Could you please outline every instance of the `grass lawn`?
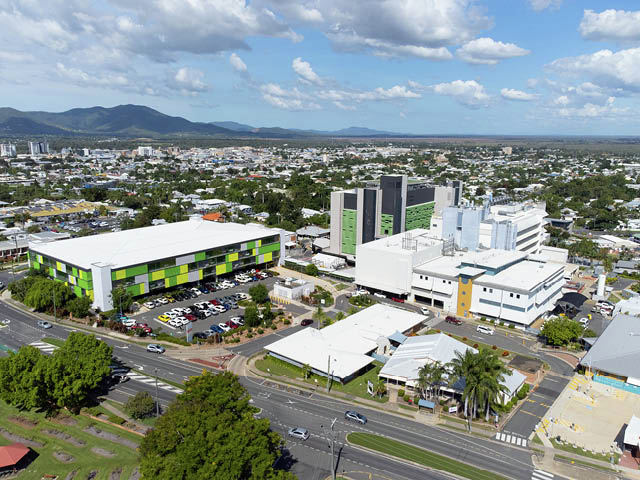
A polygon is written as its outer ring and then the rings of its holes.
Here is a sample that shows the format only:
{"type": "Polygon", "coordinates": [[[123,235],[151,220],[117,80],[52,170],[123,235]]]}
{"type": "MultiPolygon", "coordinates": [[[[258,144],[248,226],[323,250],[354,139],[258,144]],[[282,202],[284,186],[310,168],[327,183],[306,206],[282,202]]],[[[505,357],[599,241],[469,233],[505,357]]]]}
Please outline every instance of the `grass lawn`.
{"type": "Polygon", "coordinates": [[[561,455],[554,455],[554,459],[563,460],[570,463],[575,464],[586,466],[592,468],[611,472],[615,471],[611,468],[598,465],[580,460],[574,458],[561,455]]]}
{"type": "MultiPolygon", "coordinates": [[[[371,397],[367,392],[367,380],[371,381],[375,384],[379,380],[377,376],[382,367],[382,363],[375,361],[373,363],[374,367],[362,375],[343,385],[338,382],[332,382],[330,390],[340,392],[362,398],[371,399],[380,403],[388,402],[388,395],[382,398],[376,397],[371,397]]],[[[255,362],[256,368],[265,373],[269,373],[276,376],[282,376],[292,378],[303,381],[302,369],[267,355],[266,357],[255,362]]],[[[312,374],[304,383],[326,389],[326,378],[312,374]]]]}
{"type": "MultiPolygon", "coordinates": [[[[139,444],[142,440],[141,436],[95,421],[83,416],[73,416],[69,417],[75,424],[63,424],[47,417],[42,413],[22,412],[0,401],[0,426],[12,434],[41,443],[42,447],[31,447],[39,455],[19,477],[20,479],[39,480],[45,475],[56,475],[63,480],[71,471],[77,471],[76,478],[86,478],[92,470],[99,471],[95,479],[107,480],[112,472],[118,468],[122,469],[121,479],[128,479],[138,463],[138,452],[134,448],[105,439],[99,438],[84,431],[86,427],[92,425],[104,432],[110,433],[139,444]],[[77,440],[85,441],[85,445],[77,446],[70,442],[42,433],[46,429],[59,431],[77,440]],[[62,452],[74,458],[66,464],[54,457],[54,452],[62,452]],[[91,451],[95,447],[111,452],[113,456],[107,458],[91,451]],[[17,417],[35,423],[31,426],[9,420],[9,417],[17,417]]],[[[10,445],[14,441],[0,435],[0,445],[10,445]]]]}
{"type": "MultiPolygon", "coordinates": [[[[610,456],[606,455],[583,450],[582,448],[577,447],[573,447],[572,445],[564,443],[558,443],[553,437],[550,440],[554,447],[554,448],[570,453],[582,456],[609,463],[610,461],[610,456]]],[[[617,452],[614,456],[614,463],[617,464],[619,460],[620,456],[617,452]]]]}
{"type": "Polygon", "coordinates": [[[54,345],[58,347],[62,347],[65,341],[61,339],[50,337],[44,337],[42,340],[43,342],[48,343],[52,345],[54,345]]]}
{"type": "Polygon", "coordinates": [[[349,285],[343,283],[339,283],[333,287],[339,291],[344,290],[349,288],[349,285]]]}
{"type": "Polygon", "coordinates": [[[615,304],[616,303],[617,303],[621,300],[620,297],[615,294],[611,293],[607,300],[615,304]]]}
{"type": "Polygon", "coordinates": [[[474,480],[506,480],[506,478],[501,476],[449,458],[412,445],[383,437],[373,434],[357,432],[348,433],[347,440],[352,443],[358,445],[392,456],[456,475],[474,480]]]}

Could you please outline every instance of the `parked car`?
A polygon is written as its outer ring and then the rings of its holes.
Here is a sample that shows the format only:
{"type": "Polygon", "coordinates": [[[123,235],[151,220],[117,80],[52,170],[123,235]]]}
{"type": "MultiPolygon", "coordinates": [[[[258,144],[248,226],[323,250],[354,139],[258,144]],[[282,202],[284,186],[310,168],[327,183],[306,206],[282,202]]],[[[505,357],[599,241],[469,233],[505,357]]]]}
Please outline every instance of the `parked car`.
{"type": "Polygon", "coordinates": [[[288,430],[288,434],[290,437],[305,441],[309,438],[309,432],[307,429],[299,427],[295,427],[288,430]]]}
{"type": "Polygon", "coordinates": [[[167,315],[163,315],[165,314],[157,316],[157,320],[158,320],[165,323],[172,319],[167,315]]]}
{"type": "Polygon", "coordinates": [[[149,309],[151,309],[155,308],[156,305],[155,302],[149,301],[144,303],[143,302],[143,306],[149,309]]]}
{"type": "Polygon", "coordinates": [[[344,417],[346,420],[353,421],[357,423],[363,424],[363,425],[367,423],[367,418],[363,415],[355,411],[349,411],[345,412],[344,417]]]}
{"type": "Polygon", "coordinates": [[[447,316],[445,320],[445,322],[450,324],[457,325],[462,325],[463,323],[463,321],[453,316],[447,316]]]}
{"type": "Polygon", "coordinates": [[[301,321],[301,326],[307,326],[313,324],[313,320],[311,319],[305,319],[301,321]]]}
{"type": "Polygon", "coordinates": [[[149,352],[161,354],[165,352],[165,348],[161,345],[155,344],[148,344],[146,350],[149,352]]]}
{"type": "Polygon", "coordinates": [[[206,333],[202,332],[197,332],[193,334],[193,337],[196,338],[205,340],[209,337],[208,336],[206,333]]]}
{"type": "Polygon", "coordinates": [[[431,313],[429,309],[426,307],[420,307],[420,310],[423,315],[429,315],[431,313]]]}
{"type": "Polygon", "coordinates": [[[383,293],[377,292],[373,294],[376,297],[386,299],[387,297],[383,293]]]}
{"type": "Polygon", "coordinates": [[[495,331],[493,328],[482,325],[478,325],[476,329],[477,332],[489,335],[494,335],[495,331]]]}
{"type": "Polygon", "coordinates": [[[49,322],[41,320],[40,319],[37,323],[37,325],[39,328],[48,329],[52,328],[52,326],[49,322]]]}
{"type": "Polygon", "coordinates": [[[585,317],[581,318],[578,321],[582,326],[586,328],[589,324],[589,319],[585,317]]]}
{"type": "Polygon", "coordinates": [[[216,326],[215,324],[210,326],[210,330],[216,333],[224,333],[225,330],[224,330],[217,325],[216,326]]]}
{"type": "Polygon", "coordinates": [[[231,330],[231,327],[227,325],[224,323],[219,323],[218,326],[220,328],[225,332],[227,332],[231,330]]]}

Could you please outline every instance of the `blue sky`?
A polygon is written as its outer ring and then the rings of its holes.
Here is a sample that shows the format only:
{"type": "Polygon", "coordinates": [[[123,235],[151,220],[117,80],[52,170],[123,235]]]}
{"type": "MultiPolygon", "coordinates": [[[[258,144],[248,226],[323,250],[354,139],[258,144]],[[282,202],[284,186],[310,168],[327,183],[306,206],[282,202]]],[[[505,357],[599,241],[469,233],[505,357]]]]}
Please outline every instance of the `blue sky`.
{"type": "Polygon", "coordinates": [[[640,9],[632,1],[545,0],[187,0],[0,0],[0,85],[0,105],[26,110],[61,111],[76,107],[107,106],[128,103],[141,104],[196,121],[231,120],[256,126],[279,126],[292,128],[339,129],[354,125],[391,131],[421,134],[637,135],[640,77],[640,9]]]}

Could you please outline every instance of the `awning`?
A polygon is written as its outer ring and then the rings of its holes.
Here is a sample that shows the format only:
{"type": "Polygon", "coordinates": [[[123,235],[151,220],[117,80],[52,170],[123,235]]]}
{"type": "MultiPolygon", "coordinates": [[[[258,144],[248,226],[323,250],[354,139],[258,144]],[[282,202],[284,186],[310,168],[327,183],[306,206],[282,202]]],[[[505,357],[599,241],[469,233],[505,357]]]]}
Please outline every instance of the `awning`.
{"type": "Polygon", "coordinates": [[[290,241],[285,243],[285,247],[295,247],[297,245],[296,242],[292,242],[290,241]]]}
{"type": "Polygon", "coordinates": [[[435,404],[434,402],[422,399],[421,398],[418,402],[419,409],[421,407],[432,409],[435,409],[435,404]]]}

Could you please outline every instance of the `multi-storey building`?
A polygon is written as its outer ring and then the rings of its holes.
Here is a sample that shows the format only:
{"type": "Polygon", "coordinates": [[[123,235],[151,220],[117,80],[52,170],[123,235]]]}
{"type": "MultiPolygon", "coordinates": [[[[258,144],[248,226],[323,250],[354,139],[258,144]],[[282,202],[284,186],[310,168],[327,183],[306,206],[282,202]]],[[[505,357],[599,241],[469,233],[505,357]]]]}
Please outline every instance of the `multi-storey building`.
{"type": "Polygon", "coordinates": [[[49,144],[46,142],[28,142],[29,151],[30,155],[35,155],[48,154],[49,152],[49,144]]]}
{"type": "Polygon", "coordinates": [[[546,262],[538,255],[531,255],[521,251],[492,249],[465,252],[456,250],[444,240],[431,238],[428,230],[419,229],[358,246],[356,269],[356,284],[372,291],[381,291],[388,295],[438,308],[462,317],[481,316],[512,323],[518,327],[528,326],[543,314],[552,310],[562,294],[565,267],[563,263],[546,262]]]}
{"type": "Polygon", "coordinates": [[[9,143],[7,144],[0,144],[0,157],[15,157],[16,155],[16,148],[14,144],[9,143]]]}
{"type": "Polygon", "coordinates": [[[111,294],[112,288],[123,287],[134,296],[161,291],[181,285],[194,284],[206,279],[212,280],[242,269],[257,268],[279,264],[284,257],[284,242],[281,237],[283,231],[256,225],[211,222],[196,218],[187,221],[42,244],[29,243],[29,259],[31,268],[43,271],[53,278],[69,285],[76,295],[91,297],[94,307],[105,311],[113,308],[111,294]]]}
{"type": "Polygon", "coordinates": [[[429,228],[432,216],[441,213],[444,207],[459,204],[462,188],[462,182],[458,181],[451,182],[449,186],[436,186],[421,182],[409,182],[406,175],[385,175],[380,178],[379,185],[331,193],[331,252],[340,254],[355,255],[357,246],[379,238],[419,228],[429,228]]]}

